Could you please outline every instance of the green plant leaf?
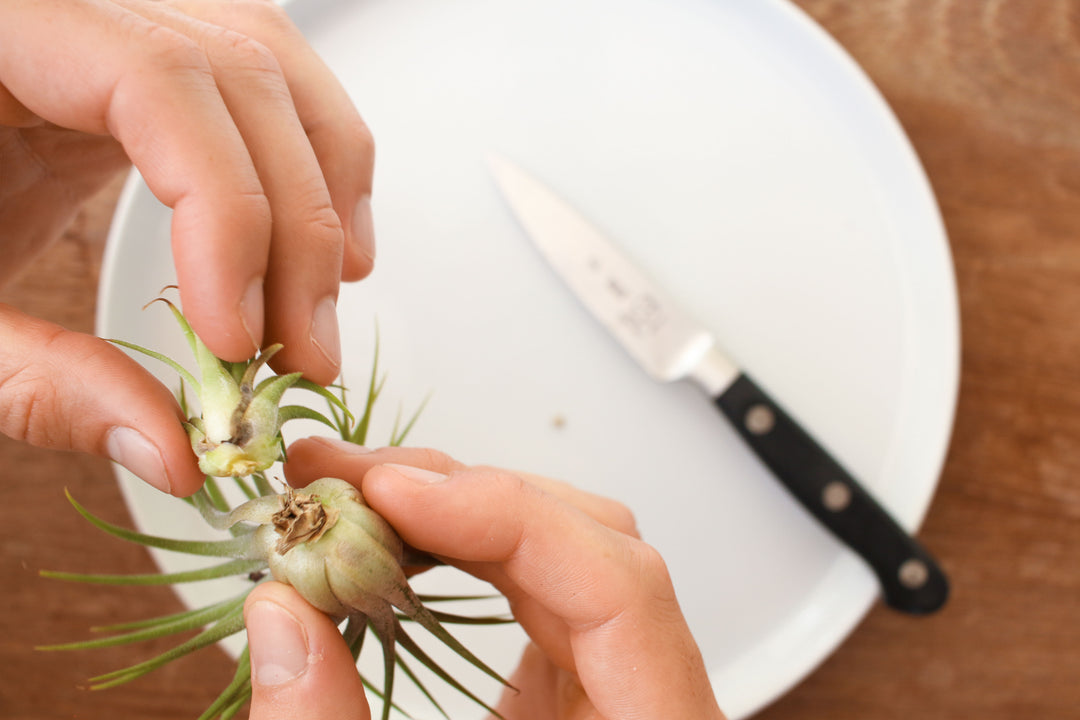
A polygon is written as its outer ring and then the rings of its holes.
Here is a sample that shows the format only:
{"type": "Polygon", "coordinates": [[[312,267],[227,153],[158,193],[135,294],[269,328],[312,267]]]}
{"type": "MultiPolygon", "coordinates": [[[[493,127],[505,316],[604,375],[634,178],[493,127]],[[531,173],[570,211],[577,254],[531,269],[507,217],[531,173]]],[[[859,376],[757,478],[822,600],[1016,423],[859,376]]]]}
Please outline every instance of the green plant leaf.
{"type": "MultiPolygon", "coordinates": [[[[517,621],[513,617],[503,616],[468,616],[450,613],[429,609],[429,611],[440,623],[446,623],[464,625],[489,625],[512,624],[517,621]]],[[[398,620],[413,621],[413,618],[403,614],[398,614],[398,620]]]]}
{"type": "Polygon", "coordinates": [[[276,495],[279,493],[272,486],[264,473],[260,472],[253,476],[255,487],[259,495],[262,496],[276,495]]]}
{"type": "Polygon", "coordinates": [[[101,633],[109,633],[135,630],[165,624],[184,619],[196,614],[202,613],[212,608],[218,608],[227,606],[232,603],[235,598],[230,598],[203,608],[197,608],[163,616],[154,617],[104,626],[93,626],[90,631],[101,633]]]}
{"type": "Polygon", "coordinates": [[[338,430],[338,426],[324,415],[316,410],[304,406],[296,405],[279,407],[279,419],[281,425],[291,420],[298,419],[307,419],[314,420],[326,425],[332,429],[338,430]]]}
{"type": "Polygon", "coordinates": [[[398,428],[400,417],[400,411],[398,417],[395,421],[394,428],[391,435],[390,445],[395,446],[400,446],[404,441],[413,428],[419,417],[427,405],[431,397],[430,393],[428,394],[415,411],[403,429],[399,431],[398,428]]]}
{"type": "Polygon", "coordinates": [[[251,690],[250,682],[251,678],[250,657],[249,646],[245,644],[244,648],[237,660],[237,669],[231,682],[226,686],[218,697],[199,718],[199,720],[210,720],[218,716],[228,717],[229,710],[239,702],[238,710],[249,697],[251,690]]]}
{"type": "Polygon", "coordinates": [[[385,382],[385,377],[380,379],[378,370],[380,350],[380,339],[378,329],[376,325],[372,368],[368,388],[368,392],[363,413],[352,432],[342,439],[361,445],[365,445],[373,409],[385,382]]]}
{"type": "Polygon", "coordinates": [[[210,500],[212,504],[216,509],[226,512],[230,510],[229,504],[220,488],[217,478],[210,476],[206,476],[202,490],[210,500]]]}
{"type": "Polygon", "coordinates": [[[445,719],[450,720],[450,717],[417,675],[405,661],[401,654],[397,652],[396,657],[396,662],[405,674],[445,719]]]}
{"type": "Polygon", "coordinates": [[[173,359],[168,357],[163,354],[138,345],[133,343],[117,339],[109,339],[107,342],[136,351],[159,361],[167,365],[181,376],[181,378],[195,390],[196,394],[201,394],[201,383],[185,368],[173,359]]]}
{"type": "MultiPolygon", "coordinates": [[[[420,647],[405,631],[398,622],[395,634],[398,643],[414,657],[445,682],[472,700],[500,720],[506,720],[497,711],[468,689],[445,670],[420,647]]],[[[510,688],[509,683],[497,675],[494,676],[510,688]]]]}
{"type": "MultiPolygon", "coordinates": [[[[97,649],[150,640],[196,629],[224,618],[236,605],[236,598],[189,613],[184,613],[169,621],[156,620],[153,625],[126,633],[83,641],[37,647],[38,650],[48,651],[97,649]]],[[[248,593],[246,592],[240,598],[241,603],[248,593]]]]}
{"type": "Polygon", "coordinates": [[[354,417],[350,409],[345,405],[343,401],[326,388],[310,381],[302,377],[295,385],[296,388],[303,389],[319,395],[328,401],[332,407],[336,407],[348,418],[352,419],[354,417]]]}
{"type": "Polygon", "coordinates": [[[40,575],[47,578],[94,584],[119,585],[164,585],[200,581],[227,577],[233,575],[244,575],[265,570],[269,566],[265,560],[239,559],[197,570],[169,573],[135,574],[128,575],[120,574],[88,574],[57,571],[41,571],[40,575]]]}
{"type": "Polygon", "coordinates": [[[259,496],[255,489],[249,484],[245,478],[234,475],[233,480],[235,484],[248,500],[254,499],[259,496]]]}
{"type": "Polygon", "coordinates": [[[65,489],[66,497],[80,515],[96,527],[111,535],[127,541],[176,552],[201,556],[244,558],[250,557],[250,539],[245,537],[219,541],[191,541],[165,538],[141,533],[118,526],[96,517],[83,506],[65,489]]]}
{"type": "Polygon", "coordinates": [[[155,657],[132,666],[91,678],[91,690],[104,689],[125,683],[142,676],[178,658],[215,643],[242,630],[245,626],[242,611],[242,598],[232,611],[212,626],[189,640],[155,657]]]}

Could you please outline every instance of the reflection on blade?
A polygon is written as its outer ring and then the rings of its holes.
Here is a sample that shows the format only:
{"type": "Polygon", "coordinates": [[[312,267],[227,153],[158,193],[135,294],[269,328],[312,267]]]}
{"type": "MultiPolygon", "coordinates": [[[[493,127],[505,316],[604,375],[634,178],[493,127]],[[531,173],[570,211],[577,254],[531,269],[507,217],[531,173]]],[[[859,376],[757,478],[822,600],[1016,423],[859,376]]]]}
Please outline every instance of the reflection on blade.
{"type": "Polygon", "coordinates": [[[652,377],[662,381],[676,380],[686,376],[715,345],[714,338],[647,277],[586,219],[541,183],[505,158],[489,155],[489,165],[498,185],[529,237],[578,298],[652,377]]]}

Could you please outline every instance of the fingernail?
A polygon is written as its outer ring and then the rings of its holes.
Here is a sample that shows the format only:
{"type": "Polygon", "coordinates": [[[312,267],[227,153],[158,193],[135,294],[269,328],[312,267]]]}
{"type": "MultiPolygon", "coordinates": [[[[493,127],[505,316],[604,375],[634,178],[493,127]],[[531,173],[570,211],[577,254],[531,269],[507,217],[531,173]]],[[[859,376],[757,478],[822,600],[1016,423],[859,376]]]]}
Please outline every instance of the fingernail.
{"type": "Polygon", "coordinates": [[[340,367],[340,339],[335,298],[327,297],[318,304],[314,312],[311,328],[311,340],[329,362],[335,367],[340,367]]]}
{"type": "Polygon", "coordinates": [[[355,443],[335,438],[322,436],[313,438],[313,439],[329,447],[331,450],[345,454],[354,455],[364,455],[373,453],[374,449],[355,443]]]}
{"type": "Polygon", "coordinates": [[[129,427],[119,426],[109,431],[106,440],[106,451],[109,457],[154,487],[166,493],[171,493],[171,486],[160,451],[151,441],[138,431],[129,427]]]}
{"type": "Polygon", "coordinates": [[[350,232],[352,240],[363,256],[369,260],[374,260],[375,255],[374,230],[370,196],[364,194],[355,206],[351,220],[350,232]]]}
{"type": "Polygon", "coordinates": [[[252,343],[254,349],[258,350],[261,346],[264,327],[264,316],[263,279],[259,277],[254,279],[249,285],[240,302],[240,316],[244,329],[252,343]]]}
{"type": "Polygon", "coordinates": [[[420,484],[434,484],[446,480],[447,475],[420,468],[410,466],[387,463],[385,467],[391,468],[408,479],[420,484]]]}
{"type": "Polygon", "coordinates": [[[248,608],[245,619],[249,640],[250,658],[253,680],[261,686],[278,686],[297,678],[306,670],[310,653],[305,632],[296,617],[289,611],[273,602],[259,600],[248,608]]]}

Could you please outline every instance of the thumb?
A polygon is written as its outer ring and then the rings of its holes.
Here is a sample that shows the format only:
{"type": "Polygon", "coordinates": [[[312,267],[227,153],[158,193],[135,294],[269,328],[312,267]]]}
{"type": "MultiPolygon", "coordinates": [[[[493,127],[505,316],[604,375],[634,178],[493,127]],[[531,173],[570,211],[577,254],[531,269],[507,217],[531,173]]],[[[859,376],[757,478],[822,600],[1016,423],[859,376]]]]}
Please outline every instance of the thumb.
{"type": "Polygon", "coordinates": [[[194,492],[203,482],[181,421],[181,411],[171,393],[138,363],[106,341],[28,316],[11,307],[0,303],[0,433],[37,446],[65,450],[76,450],[106,456],[121,464],[158,489],[182,496],[194,492]]]}
{"type": "Polygon", "coordinates": [[[247,626],[252,674],[252,696],[250,720],[370,720],[370,712],[365,698],[363,685],[351,654],[334,622],[324,614],[310,606],[292,587],[276,582],[266,582],[252,590],[245,604],[245,621],[247,626]]]}

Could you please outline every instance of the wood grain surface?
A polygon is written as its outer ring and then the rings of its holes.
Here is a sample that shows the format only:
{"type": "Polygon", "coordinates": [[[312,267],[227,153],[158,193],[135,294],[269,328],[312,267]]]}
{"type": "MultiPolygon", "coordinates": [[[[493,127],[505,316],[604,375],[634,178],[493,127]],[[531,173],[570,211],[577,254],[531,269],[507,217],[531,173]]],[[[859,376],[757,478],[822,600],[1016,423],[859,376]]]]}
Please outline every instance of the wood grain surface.
{"type": "MultiPolygon", "coordinates": [[[[949,458],[920,538],[939,555],[954,584],[947,609],[929,618],[911,619],[876,606],[846,642],[802,683],[758,715],[763,720],[1080,718],[1080,0],[797,0],[865,69],[894,109],[924,163],[942,208],[955,261],[961,307],[963,342],[961,393],[949,458]]],[[[35,652],[34,645],[85,636],[86,627],[131,616],[182,609],[168,589],[96,589],[91,592],[36,576],[41,568],[150,573],[154,568],[142,548],[108,541],[71,511],[60,490],[65,487],[110,521],[129,522],[106,460],[41,450],[0,437],[0,471],[7,494],[0,529],[0,717],[13,720],[77,718],[196,718],[218,688],[231,663],[216,649],[199,653],[120,690],[89,692],[75,685],[100,671],[146,658],[146,647],[89,654],[35,652]]],[[[116,182],[86,207],[62,238],[13,284],[0,291],[0,301],[75,329],[91,332],[100,256],[119,186],[116,182]]]]}

